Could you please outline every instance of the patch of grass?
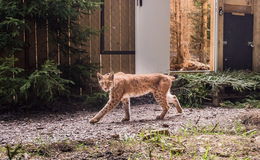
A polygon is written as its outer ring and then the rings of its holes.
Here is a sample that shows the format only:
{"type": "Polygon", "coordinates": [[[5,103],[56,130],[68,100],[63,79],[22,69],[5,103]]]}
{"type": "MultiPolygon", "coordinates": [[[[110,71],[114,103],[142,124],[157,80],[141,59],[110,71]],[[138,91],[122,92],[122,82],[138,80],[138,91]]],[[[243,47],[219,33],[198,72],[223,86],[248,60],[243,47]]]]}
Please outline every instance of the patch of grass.
{"type": "Polygon", "coordinates": [[[210,155],[210,147],[207,147],[205,153],[201,156],[201,160],[213,160],[214,158],[214,156],[212,155],[210,155]]]}
{"type": "Polygon", "coordinates": [[[243,135],[246,131],[246,129],[244,125],[239,122],[235,122],[234,129],[236,135],[243,135]]]}
{"type": "Polygon", "coordinates": [[[219,123],[204,126],[191,124],[190,123],[186,125],[182,126],[183,127],[179,129],[179,132],[183,134],[181,135],[188,137],[192,135],[196,135],[195,136],[203,134],[206,135],[231,135],[244,136],[251,137],[257,134],[257,129],[246,129],[248,128],[244,124],[239,121],[237,121],[233,123],[233,125],[226,127],[220,127],[219,123]]]}
{"type": "Polygon", "coordinates": [[[213,134],[221,135],[225,134],[225,130],[224,130],[221,128],[220,128],[218,123],[215,123],[217,124],[204,126],[188,124],[182,127],[179,132],[184,133],[182,134],[186,136],[195,135],[202,135],[200,134],[215,135],[213,134]]]}
{"type": "Polygon", "coordinates": [[[89,150],[89,149],[94,147],[96,145],[94,141],[89,139],[87,140],[85,140],[77,141],[77,143],[75,147],[75,150],[80,151],[84,151],[89,150]]]}
{"type": "Polygon", "coordinates": [[[94,140],[72,141],[68,140],[54,143],[44,144],[44,142],[28,145],[23,145],[22,150],[25,153],[29,153],[32,158],[41,159],[67,159],[71,159],[71,156],[74,155],[83,159],[117,159],[140,160],[163,159],[161,160],[178,159],[198,159],[202,160],[223,159],[230,159],[239,160],[257,157],[259,155],[253,141],[252,143],[252,137],[248,136],[254,134],[254,132],[248,132],[243,125],[238,122],[230,129],[221,128],[219,125],[195,126],[187,125],[174,134],[170,133],[167,129],[159,130],[144,130],[134,136],[124,136],[117,139],[113,138],[110,139],[94,140]]]}
{"type": "Polygon", "coordinates": [[[152,158],[159,159],[161,158],[159,157],[167,157],[171,159],[174,157],[179,156],[185,153],[186,147],[183,143],[180,136],[172,136],[167,132],[169,131],[163,130],[156,131],[150,130],[152,131],[142,132],[138,135],[140,145],[144,146],[144,149],[146,152],[147,157],[149,157],[149,159],[154,159],[152,158]]]}
{"type": "Polygon", "coordinates": [[[247,98],[240,101],[234,102],[229,101],[225,101],[219,104],[223,107],[227,107],[231,108],[229,107],[236,108],[259,108],[260,110],[260,100],[249,98],[247,98]]]}
{"type": "Polygon", "coordinates": [[[16,159],[21,160],[21,156],[19,157],[18,157],[21,152],[22,148],[22,146],[20,143],[19,145],[12,147],[8,145],[4,148],[6,148],[6,154],[8,158],[8,160],[11,160],[16,159]]]}
{"type": "Polygon", "coordinates": [[[24,147],[24,148],[26,152],[34,156],[49,157],[50,157],[52,153],[51,152],[50,147],[49,149],[48,145],[44,144],[40,145],[35,145],[31,144],[24,147]]]}
{"type": "Polygon", "coordinates": [[[1,146],[0,147],[0,153],[2,153],[6,151],[5,147],[1,146]]]}

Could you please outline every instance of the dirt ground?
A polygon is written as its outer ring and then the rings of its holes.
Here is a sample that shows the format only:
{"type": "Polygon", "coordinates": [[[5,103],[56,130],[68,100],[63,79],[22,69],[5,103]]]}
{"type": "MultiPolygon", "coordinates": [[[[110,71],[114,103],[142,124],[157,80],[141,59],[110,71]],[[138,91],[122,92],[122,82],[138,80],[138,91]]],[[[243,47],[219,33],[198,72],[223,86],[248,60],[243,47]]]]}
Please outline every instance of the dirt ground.
{"type": "Polygon", "coordinates": [[[0,145],[23,143],[39,143],[43,142],[48,143],[58,142],[64,140],[84,140],[90,138],[94,138],[99,139],[112,137],[115,135],[125,136],[126,135],[134,135],[140,132],[140,130],[151,129],[158,129],[166,127],[169,131],[173,133],[180,129],[181,127],[194,124],[202,126],[213,125],[217,124],[221,127],[226,127],[231,126],[235,123],[240,121],[239,116],[248,112],[260,113],[260,109],[235,109],[207,107],[203,108],[204,109],[185,108],[183,114],[176,114],[175,108],[171,108],[164,120],[155,120],[156,115],[160,115],[161,109],[157,104],[149,104],[145,105],[132,106],[131,113],[132,111],[131,122],[120,122],[124,115],[123,109],[119,107],[115,108],[112,112],[105,116],[98,124],[92,125],[87,121],[97,112],[82,111],[62,113],[50,113],[10,114],[5,114],[0,116],[0,145]]]}

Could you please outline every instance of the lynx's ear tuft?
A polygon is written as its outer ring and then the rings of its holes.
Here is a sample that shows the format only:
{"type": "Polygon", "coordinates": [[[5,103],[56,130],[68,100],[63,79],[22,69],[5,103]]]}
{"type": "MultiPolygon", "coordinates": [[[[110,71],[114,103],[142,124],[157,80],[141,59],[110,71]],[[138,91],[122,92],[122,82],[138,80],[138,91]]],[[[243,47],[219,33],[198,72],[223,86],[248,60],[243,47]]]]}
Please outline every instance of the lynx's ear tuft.
{"type": "Polygon", "coordinates": [[[114,72],[111,72],[109,75],[109,79],[112,80],[114,79],[114,72]]]}
{"type": "Polygon", "coordinates": [[[99,73],[97,73],[97,79],[100,80],[103,78],[103,77],[104,76],[99,73]]]}

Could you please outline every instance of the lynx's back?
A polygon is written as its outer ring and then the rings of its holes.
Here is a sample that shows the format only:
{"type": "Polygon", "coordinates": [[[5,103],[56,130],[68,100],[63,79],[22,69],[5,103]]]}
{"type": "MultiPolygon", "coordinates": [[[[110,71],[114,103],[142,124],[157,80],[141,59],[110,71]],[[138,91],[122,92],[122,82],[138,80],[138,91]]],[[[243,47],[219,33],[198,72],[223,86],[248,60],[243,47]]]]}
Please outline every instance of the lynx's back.
{"type": "Polygon", "coordinates": [[[138,75],[130,74],[125,74],[121,72],[115,74],[114,81],[114,85],[115,89],[123,89],[124,91],[124,98],[129,97],[136,97],[152,92],[152,93],[159,89],[165,90],[166,94],[172,82],[175,78],[167,75],[159,74],[136,74],[138,75]]]}

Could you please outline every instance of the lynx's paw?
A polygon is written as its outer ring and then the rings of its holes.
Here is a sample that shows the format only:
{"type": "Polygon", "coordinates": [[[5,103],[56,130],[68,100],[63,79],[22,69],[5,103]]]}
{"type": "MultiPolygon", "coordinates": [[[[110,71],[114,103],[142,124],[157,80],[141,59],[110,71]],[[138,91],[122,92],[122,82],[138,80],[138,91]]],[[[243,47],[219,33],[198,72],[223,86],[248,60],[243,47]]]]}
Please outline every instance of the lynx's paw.
{"type": "Polygon", "coordinates": [[[93,118],[89,120],[89,123],[93,124],[98,122],[100,120],[98,120],[94,118],[93,118]]]}
{"type": "Polygon", "coordinates": [[[130,118],[123,118],[121,121],[121,122],[130,121],[130,118]]]}

